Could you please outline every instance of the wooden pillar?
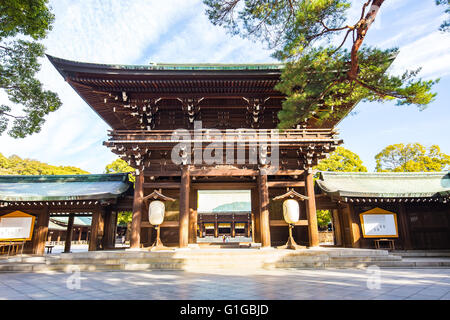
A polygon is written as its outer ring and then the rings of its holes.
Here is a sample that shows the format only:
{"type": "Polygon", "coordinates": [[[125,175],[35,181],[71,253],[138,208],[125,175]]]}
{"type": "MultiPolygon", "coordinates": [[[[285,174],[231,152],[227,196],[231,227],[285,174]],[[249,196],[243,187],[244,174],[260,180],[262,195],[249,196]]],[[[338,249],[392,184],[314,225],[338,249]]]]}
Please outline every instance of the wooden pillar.
{"type": "Polygon", "coordinates": [[[246,226],[246,236],[249,237],[251,236],[251,224],[252,226],[251,213],[248,217],[247,223],[246,226]]]}
{"type": "Polygon", "coordinates": [[[115,212],[114,212],[109,209],[105,211],[105,224],[103,241],[103,248],[106,249],[114,248],[114,241],[113,241],[115,233],[114,227],[115,225],[114,221],[115,219],[115,212]]]}
{"type": "MultiPolygon", "coordinates": [[[[142,227],[140,233],[140,239],[141,247],[148,247],[152,246],[153,243],[152,238],[154,228],[153,226],[151,227],[142,227]]],[[[149,222],[149,210],[148,206],[145,206],[145,203],[143,203],[141,221],[149,222]]]]}
{"type": "Polygon", "coordinates": [[[259,195],[258,188],[255,188],[251,190],[251,197],[252,219],[252,226],[251,224],[252,232],[252,242],[257,243],[261,243],[261,238],[260,217],[260,212],[259,195]]]}
{"type": "Polygon", "coordinates": [[[131,235],[130,248],[140,248],[140,237],[142,216],[143,204],[144,190],[143,192],[144,175],[142,171],[139,175],[136,175],[134,195],[133,204],[133,209],[131,227],[131,235]]]}
{"type": "Polygon", "coordinates": [[[341,225],[339,217],[339,214],[337,209],[332,209],[332,220],[333,230],[335,242],[335,246],[344,246],[342,234],[341,225]]]}
{"type": "Polygon", "coordinates": [[[201,222],[199,222],[198,227],[198,237],[201,238],[203,237],[203,223],[201,222]]]}
{"type": "Polygon", "coordinates": [[[359,226],[359,222],[355,213],[354,208],[352,204],[346,204],[342,212],[345,216],[348,222],[349,233],[350,237],[351,247],[357,248],[361,247],[361,234],[359,226]]]}
{"type": "Polygon", "coordinates": [[[78,242],[81,242],[82,232],[82,228],[79,228],[78,237],[78,242]]]}
{"type": "Polygon", "coordinates": [[[189,241],[189,208],[190,186],[190,178],[189,167],[183,164],[181,173],[180,196],[180,203],[179,207],[180,211],[179,220],[179,248],[187,248],[189,241]]]}
{"type": "Polygon", "coordinates": [[[269,209],[269,197],[267,179],[267,175],[262,173],[260,169],[258,180],[258,184],[260,204],[259,209],[260,222],[261,234],[261,247],[270,247],[271,243],[270,236],[270,232],[269,209]]]}
{"type": "Polygon", "coordinates": [[[73,213],[72,212],[69,216],[66,232],[66,236],[65,243],[64,253],[70,253],[72,240],[73,238],[73,231],[74,217],[75,217],[73,213]]]}
{"type": "Polygon", "coordinates": [[[89,243],[89,251],[95,251],[102,248],[102,239],[104,231],[104,219],[102,213],[103,209],[98,209],[93,212],[92,216],[91,231],[89,243]]]}
{"type": "Polygon", "coordinates": [[[317,218],[315,199],[314,186],[313,176],[312,172],[305,171],[305,182],[306,194],[309,198],[306,202],[306,210],[308,223],[309,245],[310,247],[314,247],[319,246],[319,238],[317,218]]]}
{"type": "Polygon", "coordinates": [[[219,234],[218,229],[217,215],[216,218],[214,225],[214,237],[217,238],[219,234]]]}
{"type": "Polygon", "coordinates": [[[197,229],[198,225],[197,210],[197,190],[192,189],[191,191],[190,189],[189,210],[189,243],[193,244],[197,243],[197,229]]]}
{"type": "Polygon", "coordinates": [[[234,219],[231,223],[231,237],[234,238],[236,237],[235,226],[235,222],[234,219]]]}
{"type": "Polygon", "coordinates": [[[37,225],[35,235],[35,239],[33,242],[33,248],[32,252],[35,254],[40,255],[44,255],[45,249],[45,247],[48,231],[49,216],[50,217],[48,207],[40,212],[37,218],[37,225]]]}
{"type": "Polygon", "coordinates": [[[398,216],[400,224],[400,228],[399,235],[402,240],[403,246],[405,250],[410,250],[412,249],[411,232],[410,228],[407,214],[405,204],[403,203],[399,203],[399,212],[398,216]]]}

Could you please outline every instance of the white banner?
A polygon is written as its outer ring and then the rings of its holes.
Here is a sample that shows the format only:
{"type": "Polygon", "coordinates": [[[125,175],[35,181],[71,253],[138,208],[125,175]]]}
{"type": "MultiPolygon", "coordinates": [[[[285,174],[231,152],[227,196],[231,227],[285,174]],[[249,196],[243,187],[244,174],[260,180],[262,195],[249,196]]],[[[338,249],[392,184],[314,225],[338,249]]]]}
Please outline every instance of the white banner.
{"type": "Polygon", "coordinates": [[[363,214],[362,217],[363,225],[364,237],[398,237],[397,231],[396,214],[363,214]]]}
{"type": "Polygon", "coordinates": [[[32,225],[33,217],[0,217],[0,240],[26,239],[28,239],[30,236],[32,225]]]}

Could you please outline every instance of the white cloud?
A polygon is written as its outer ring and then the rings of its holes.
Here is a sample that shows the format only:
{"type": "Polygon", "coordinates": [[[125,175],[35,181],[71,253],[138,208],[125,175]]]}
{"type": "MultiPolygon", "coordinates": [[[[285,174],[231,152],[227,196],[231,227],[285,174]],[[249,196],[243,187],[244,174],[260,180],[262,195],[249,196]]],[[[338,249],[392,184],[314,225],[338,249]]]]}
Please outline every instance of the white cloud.
{"type": "MultiPolygon", "coordinates": [[[[88,62],[126,64],[157,62],[220,62],[245,63],[274,62],[263,45],[228,35],[223,29],[212,25],[204,14],[204,6],[201,0],[136,0],[130,1],[108,0],[52,0],[51,4],[56,17],[53,29],[44,43],[49,54],[63,58],[88,62]]],[[[38,75],[47,88],[57,92],[64,103],[61,109],[49,115],[41,132],[30,137],[16,140],[4,135],[0,137],[0,152],[6,155],[16,154],[57,165],[75,165],[91,172],[102,172],[106,164],[116,157],[101,143],[107,139],[107,125],[74,91],[47,60],[43,59],[42,70],[38,75]]],[[[450,43],[448,36],[437,32],[439,8],[429,4],[423,5],[424,10],[408,11],[408,7],[418,3],[411,0],[407,2],[397,0],[386,2],[367,38],[367,42],[379,46],[400,46],[400,53],[392,68],[392,72],[423,66],[422,75],[428,77],[448,75],[450,70],[450,43]],[[388,13],[396,13],[401,19],[393,19],[388,13]],[[408,28],[412,21],[415,28],[408,28]]],[[[348,15],[352,19],[360,14],[361,1],[356,1],[348,15]]],[[[0,94],[0,103],[6,100],[0,94]]]]}
{"type": "Polygon", "coordinates": [[[272,62],[276,61],[270,57],[270,52],[260,43],[254,43],[236,36],[232,37],[222,28],[212,25],[204,13],[203,7],[190,20],[180,32],[157,48],[153,53],[151,57],[151,61],[158,62],[200,63],[202,62],[219,63],[242,63],[272,62]]]}
{"type": "Polygon", "coordinates": [[[409,44],[405,45],[400,48],[400,52],[391,68],[391,72],[394,74],[401,74],[405,70],[409,69],[410,70],[422,67],[420,76],[424,78],[429,78],[442,77],[450,74],[450,44],[449,35],[437,31],[435,31],[427,35],[416,40],[409,44]]]}
{"type": "MultiPolygon", "coordinates": [[[[48,54],[67,59],[90,62],[123,64],[146,63],[154,59],[159,62],[260,62],[270,60],[268,52],[263,50],[262,46],[237,38],[232,38],[221,29],[210,24],[205,15],[201,0],[179,0],[161,1],[135,0],[131,2],[88,0],[79,1],[63,0],[55,0],[50,2],[56,17],[53,29],[44,43],[48,54]],[[152,57],[145,57],[148,48],[156,48],[152,57]]],[[[107,139],[106,131],[109,127],[75,92],[64,80],[47,59],[42,59],[42,69],[39,76],[46,88],[58,93],[63,103],[61,109],[49,115],[41,132],[24,139],[13,139],[6,135],[0,136],[0,151],[8,156],[14,154],[58,165],[73,165],[92,172],[103,172],[105,165],[115,159],[115,155],[101,144],[107,139]]],[[[9,103],[3,95],[0,100],[9,103]]]]}

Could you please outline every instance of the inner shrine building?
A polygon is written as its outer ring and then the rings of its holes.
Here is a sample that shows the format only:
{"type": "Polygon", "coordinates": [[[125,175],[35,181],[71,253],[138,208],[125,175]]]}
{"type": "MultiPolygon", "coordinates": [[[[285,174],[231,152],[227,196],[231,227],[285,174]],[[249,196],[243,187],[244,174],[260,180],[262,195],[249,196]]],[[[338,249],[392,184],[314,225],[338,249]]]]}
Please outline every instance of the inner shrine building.
{"type": "Polygon", "coordinates": [[[283,66],[279,64],[194,64],[153,64],[141,66],[93,64],[71,61],[47,56],[63,77],[94,111],[111,127],[104,145],[135,169],[136,177],[132,207],[131,248],[150,246],[156,236],[148,217],[148,196],[155,192],[174,199],[166,208],[168,213],[161,227],[161,237],[164,244],[184,248],[196,242],[217,219],[206,212],[198,213],[198,194],[207,190],[248,191],[250,207],[240,214],[233,229],[248,235],[263,247],[284,243],[287,239],[288,225],[283,219],[282,202],[273,199],[293,189],[304,197],[300,204],[300,219],[293,230],[299,244],[314,246],[319,245],[312,167],[342,143],[334,127],[341,119],[332,117],[320,123],[314,118],[307,119],[303,125],[289,130],[276,130],[278,123],[277,113],[281,110],[284,96],[274,88],[279,81],[283,66]]]}

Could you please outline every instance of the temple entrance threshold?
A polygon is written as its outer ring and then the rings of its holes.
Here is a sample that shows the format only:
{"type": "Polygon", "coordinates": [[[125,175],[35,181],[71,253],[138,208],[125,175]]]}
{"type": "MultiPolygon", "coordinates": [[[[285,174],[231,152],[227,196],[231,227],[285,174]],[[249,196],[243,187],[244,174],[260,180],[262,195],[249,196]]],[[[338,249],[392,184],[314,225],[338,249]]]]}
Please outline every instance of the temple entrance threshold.
{"type": "Polygon", "coordinates": [[[253,224],[252,219],[251,190],[198,190],[197,211],[197,243],[201,245],[214,244],[223,244],[229,246],[235,246],[241,243],[251,243],[253,240],[253,234],[252,229],[253,224]]]}

